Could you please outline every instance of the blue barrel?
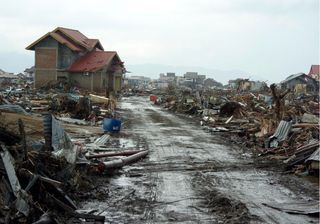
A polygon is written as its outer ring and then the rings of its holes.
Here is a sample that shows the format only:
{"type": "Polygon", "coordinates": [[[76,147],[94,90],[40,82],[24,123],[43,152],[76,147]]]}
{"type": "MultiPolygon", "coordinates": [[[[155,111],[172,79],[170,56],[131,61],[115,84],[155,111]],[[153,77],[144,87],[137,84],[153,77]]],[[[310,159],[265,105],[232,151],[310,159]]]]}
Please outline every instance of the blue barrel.
{"type": "Polygon", "coordinates": [[[110,118],[104,118],[103,123],[103,127],[104,131],[111,132],[119,132],[121,127],[121,120],[110,118]]]}

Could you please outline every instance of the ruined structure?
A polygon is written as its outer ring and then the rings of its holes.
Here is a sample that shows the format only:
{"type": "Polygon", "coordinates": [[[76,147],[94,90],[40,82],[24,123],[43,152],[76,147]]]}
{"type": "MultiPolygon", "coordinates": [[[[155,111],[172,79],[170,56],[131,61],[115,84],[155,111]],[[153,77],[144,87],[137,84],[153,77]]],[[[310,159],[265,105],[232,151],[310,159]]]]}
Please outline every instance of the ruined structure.
{"type": "Polygon", "coordinates": [[[289,89],[294,90],[295,93],[299,93],[314,92],[318,91],[319,86],[316,80],[310,76],[307,75],[303,73],[298,73],[289,76],[284,80],[281,82],[280,83],[282,88],[285,89],[289,89]]]}

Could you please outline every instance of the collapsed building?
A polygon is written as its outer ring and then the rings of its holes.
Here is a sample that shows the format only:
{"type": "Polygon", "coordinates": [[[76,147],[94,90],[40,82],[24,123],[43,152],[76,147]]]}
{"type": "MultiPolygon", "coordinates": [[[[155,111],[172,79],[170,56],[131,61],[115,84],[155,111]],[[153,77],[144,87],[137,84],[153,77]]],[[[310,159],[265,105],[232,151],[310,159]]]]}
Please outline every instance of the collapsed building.
{"type": "Polygon", "coordinates": [[[18,78],[18,76],[17,76],[12,73],[6,72],[0,69],[0,84],[6,83],[10,83],[16,81],[18,78]]]}
{"type": "Polygon", "coordinates": [[[235,89],[242,92],[245,91],[263,91],[267,89],[267,85],[265,82],[259,81],[252,81],[248,79],[245,79],[240,78],[233,80],[229,80],[228,84],[229,88],[234,89],[235,89]]]}
{"type": "Polygon", "coordinates": [[[298,73],[289,76],[279,84],[282,86],[280,87],[292,90],[297,93],[315,92],[318,91],[319,87],[319,86],[316,80],[310,76],[307,75],[303,73],[298,73]]]}

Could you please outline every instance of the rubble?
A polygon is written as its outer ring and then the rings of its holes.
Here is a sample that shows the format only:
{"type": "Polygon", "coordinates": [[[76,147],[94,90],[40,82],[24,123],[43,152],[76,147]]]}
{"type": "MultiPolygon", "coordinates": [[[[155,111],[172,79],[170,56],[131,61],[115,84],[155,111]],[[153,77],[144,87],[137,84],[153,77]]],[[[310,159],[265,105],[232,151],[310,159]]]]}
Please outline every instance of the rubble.
{"type": "MultiPolygon", "coordinates": [[[[315,145],[319,145],[319,97],[317,93],[306,93],[303,97],[295,92],[288,90],[280,90],[274,83],[269,88],[266,86],[258,91],[229,89],[199,90],[187,91],[178,88],[155,95],[150,96],[151,102],[156,97],[161,100],[156,101],[168,110],[187,115],[198,121],[203,128],[211,132],[220,133],[223,135],[233,136],[231,139],[237,143],[251,149],[258,156],[263,156],[267,158],[274,159],[274,155],[278,155],[279,162],[283,162],[299,152],[303,146],[307,147],[313,140],[315,145]]],[[[313,147],[308,154],[303,156],[294,165],[289,166],[293,173],[297,169],[301,172],[307,170],[307,166],[304,162],[318,147],[313,147]],[[304,166],[303,170],[300,170],[300,165],[304,166]]]]}
{"type": "Polygon", "coordinates": [[[315,172],[315,174],[319,174],[319,170],[320,154],[320,150],[319,148],[310,155],[310,157],[305,160],[305,163],[308,169],[309,173],[315,172]]]}
{"type": "MultiPolygon", "coordinates": [[[[115,99],[92,94],[61,82],[54,82],[40,90],[18,90],[3,91],[0,97],[0,179],[0,223],[65,223],[69,222],[103,223],[105,218],[97,211],[91,212],[78,210],[77,204],[81,199],[94,198],[100,194],[105,198],[108,194],[95,185],[94,179],[98,176],[110,176],[114,171],[146,157],[149,152],[146,148],[130,147],[121,148],[108,143],[116,136],[121,134],[124,123],[117,113],[117,104],[115,99]]],[[[257,157],[279,161],[283,166],[285,171],[297,174],[305,173],[319,175],[319,96],[314,94],[298,95],[288,90],[280,91],[275,84],[269,88],[265,87],[258,91],[230,89],[208,89],[204,91],[185,88],[179,89],[171,87],[165,92],[153,92],[149,97],[152,104],[160,105],[168,110],[184,115],[201,124],[201,128],[213,133],[226,136],[232,141],[252,150],[257,157]]],[[[225,203],[225,208],[236,209],[230,211],[230,215],[240,212],[242,215],[233,219],[249,219],[248,209],[240,203],[233,206],[228,198],[211,191],[212,195],[208,200],[209,209],[215,210],[215,203],[225,203]]],[[[304,208],[297,206],[286,210],[304,214],[304,208]]],[[[149,92],[137,92],[139,96],[148,96],[149,92]]],[[[282,205],[269,205],[280,210],[282,205]]],[[[305,213],[314,214],[314,210],[305,213]]]]}
{"type": "MultiPolygon", "coordinates": [[[[67,93],[57,88],[27,93],[21,96],[16,93],[5,93],[1,95],[0,108],[0,176],[1,180],[0,187],[0,223],[104,223],[105,217],[95,213],[89,213],[78,210],[77,202],[84,196],[94,198],[98,187],[91,179],[99,175],[110,174],[110,171],[140,160],[149,154],[147,150],[116,149],[105,147],[112,133],[103,129],[104,119],[114,119],[116,107],[116,100],[91,94],[67,93]],[[77,128],[81,126],[85,128],[96,128],[101,130],[90,138],[86,135],[80,138],[79,131],[70,134],[63,129],[77,128]],[[99,148],[109,151],[101,154],[93,151],[99,148]]],[[[51,87],[62,87],[59,85],[51,85],[51,87]]]]}

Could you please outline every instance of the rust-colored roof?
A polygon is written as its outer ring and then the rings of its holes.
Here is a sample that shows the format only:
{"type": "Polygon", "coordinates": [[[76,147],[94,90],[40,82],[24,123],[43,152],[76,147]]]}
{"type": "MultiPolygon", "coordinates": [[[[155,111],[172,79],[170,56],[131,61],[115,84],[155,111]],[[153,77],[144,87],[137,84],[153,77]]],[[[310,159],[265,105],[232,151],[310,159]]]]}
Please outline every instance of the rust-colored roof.
{"type": "Polygon", "coordinates": [[[47,37],[50,36],[60,43],[65,45],[71,49],[71,50],[78,51],[85,51],[83,50],[89,51],[93,50],[95,47],[101,50],[103,50],[103,48],[101,44],[98,39],[90,39],[80,32],[80,31],[67,28],[59,27],[53,30],[53,31],[46,34],[34,42],[25,49],[30,50],[34,50],[35,45],[47,37]]]}
{"type": "Polygon", "coordinates": [[[88,38],[83,34],[80,31],[67,28],[59,27],[52,31],[57,33],[60,32],[71,39],[71,40],[75,42],[83,47],[88,50],[91,50],[90,45],[91,44],[87,43],[88,38]]]}
{"type": "Polygon", "coordinates": [[[115,58],[119,59],[117,52],[113,51],[93,51],[83,56],[77,60],[70,66],[69,71],[72,72],[94,72],[99,70],[105,67],[105,66],[109,66],[110,62],[115,58]]]}
{"type": "Polygon", "coordinates": [[[315,74],[320,74],[320,65],[312,65],[310,71],[308,75],[315,74]]]}
{"type": "Polygon", "coordinates": [[[64,37],[64,36],[61,35],[56,33],[50,32],[50,36],[52,37],[60,43],[65,45],[69,48],[74,51],[82,51],[82,47],[81,49],[78,45],[64,37]]]}
{"type": "Polygon", "coordinates": [[[90,47],[92,49],[94,49],[96,47],[98,49],[103,50],[103,48],[99,40],[97,39],[87,39],[86,42],[90,47]]]}

